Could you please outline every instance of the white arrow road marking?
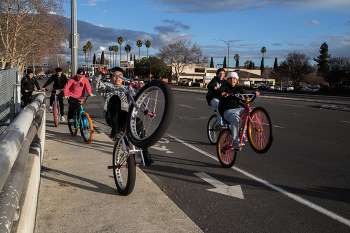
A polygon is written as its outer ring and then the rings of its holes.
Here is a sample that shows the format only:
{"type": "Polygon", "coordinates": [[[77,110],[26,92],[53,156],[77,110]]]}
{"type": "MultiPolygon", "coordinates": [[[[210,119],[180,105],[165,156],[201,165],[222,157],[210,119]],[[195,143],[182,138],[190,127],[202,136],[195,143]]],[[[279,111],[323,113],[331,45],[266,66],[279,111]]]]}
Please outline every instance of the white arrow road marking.
{"type": "Polygon", "coordinates": [[[194,173],[194,174],[202,179],[207,182],[216,187],[216,188],[206,190],[210,191],[226,195],[231,196],[242,199],[244,199],[243,193],[240,185],[230,186],[227,185],[214,178],[203,172],[198,172],[200,173],[194,173]]]}
{"type": "Polygon", "coordinates": [[[168,149],[164,146],[161,147],[156,144],[156,145],[150,147],[150,148],[162,151],[165,151],[167,153],[174,153],[168,149]]]}
{"type": "MultiPolygon", "coordinates": [[[[245,171],[234,166],[231,168],[235,170],[238,172],[242,173],[242,174],[251,178],[285,195],[292,199],[313,209],[340,222],[348,226],[350,226],[350,220],[343,217],[335,213],[310,202],[305,199],[302,198],[283,189],[271,184],[270,183],[251,174],[245,171]]],[[[196,147],[177,138],[171,135],[167,134],[168,136],[181,143],[215,160],[218,161],[218,159],[214,156],[204,151],[203,151],[196,147]]]]}

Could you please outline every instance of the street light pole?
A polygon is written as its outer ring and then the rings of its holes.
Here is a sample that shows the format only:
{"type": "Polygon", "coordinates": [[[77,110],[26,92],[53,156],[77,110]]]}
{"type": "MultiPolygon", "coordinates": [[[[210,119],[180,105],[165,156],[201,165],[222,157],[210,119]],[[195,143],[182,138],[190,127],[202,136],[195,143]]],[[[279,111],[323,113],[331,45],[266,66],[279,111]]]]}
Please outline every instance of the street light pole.
{"type": "Polygon", "coordinates": [[[228,46],[228,61],[227,74],[229,71],[229,56],[230,46],[230,42],[227,42],[221,39],[213,39],[216,40],[220,41],[218,40],[225,42],[228,46]]]}

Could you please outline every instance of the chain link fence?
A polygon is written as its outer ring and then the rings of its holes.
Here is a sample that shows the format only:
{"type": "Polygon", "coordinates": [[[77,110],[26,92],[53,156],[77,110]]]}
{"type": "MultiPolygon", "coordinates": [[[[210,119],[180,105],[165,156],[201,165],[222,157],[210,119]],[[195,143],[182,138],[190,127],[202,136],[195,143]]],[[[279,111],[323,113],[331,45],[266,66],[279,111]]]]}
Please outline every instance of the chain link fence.
{"type": "Polygon", "coordinates": [[[20,96],[19,67],[8,69],[0,71],[0,135],[4,132],[9,124],[14,120],[15,116],[19,113],[20,109],[20,96]]]}

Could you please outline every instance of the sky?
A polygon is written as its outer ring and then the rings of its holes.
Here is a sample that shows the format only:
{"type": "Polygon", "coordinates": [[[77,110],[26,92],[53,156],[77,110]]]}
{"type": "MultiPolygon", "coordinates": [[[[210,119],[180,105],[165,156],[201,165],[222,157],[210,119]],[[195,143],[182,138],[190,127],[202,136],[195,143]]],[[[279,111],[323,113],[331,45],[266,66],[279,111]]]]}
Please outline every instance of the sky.
{"type": "MultiPolygon", "coordinates": [[[[91,54],[95,54],[98,59],[103,51],[108,60],[110,54],[108,47],[112,45],[118,45],[117,38],[121,35],[125,40],[122,45],[121,60],[126,60],[125,44],[131,45],[131,53],[139,59],[139,49],[136,45],[136,40],[141,40],[143,45],[140,49],[140,57],[147,57],[147,49],[144,44],[146,40],[151,40],[151,46],[148,50],[148,55],[156,55],[161,47],[181,39],[186,39],[200,46],[203,54],[213,58],[215,67],[221,67],[225,56],[227,57],[229,51],[229,66],[234,68],[235,62],[233,55],[239,54],[241,67],[246,60],[252,60],[259,67],[262,57],[261,48],[266,46],[266,53],[264,54],[265,66],[273,67],[276,56],[279,64],[291,52],[303,52],[309,57],[311,61],[319,55],[320,46],[325,42],[328,44],[329,52],[332,56],[350,56],[350,0],[215,0],[90,0],[77,0],[78,33],[80,34],[80,47],[78,51],[79,66],[83,65],[86,58],[81,47],[91,40],[93,47],[91,54]]],[[[71,7],[70,1],[63,6],[67,17],[71,18],[71,7]]],[[[117,57],[119,61],[120,49],[117,57]]]]}

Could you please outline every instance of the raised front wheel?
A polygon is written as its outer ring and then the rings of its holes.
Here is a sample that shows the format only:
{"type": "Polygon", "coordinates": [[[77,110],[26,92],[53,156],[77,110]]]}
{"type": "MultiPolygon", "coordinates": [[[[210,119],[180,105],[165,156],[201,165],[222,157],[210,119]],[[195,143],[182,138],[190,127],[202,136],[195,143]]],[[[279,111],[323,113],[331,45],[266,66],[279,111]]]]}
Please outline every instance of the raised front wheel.
{"type": "Polygon", "coordinates": [[[254,151],[261,154],[267,152],[270,148],[272,144],[273,138],[273,127],[270,116],[269,115],[265,109],[261,107],[256,107],[250,114],[251,120],[248,121],[248,139],[251,146],[254,151]]]}

